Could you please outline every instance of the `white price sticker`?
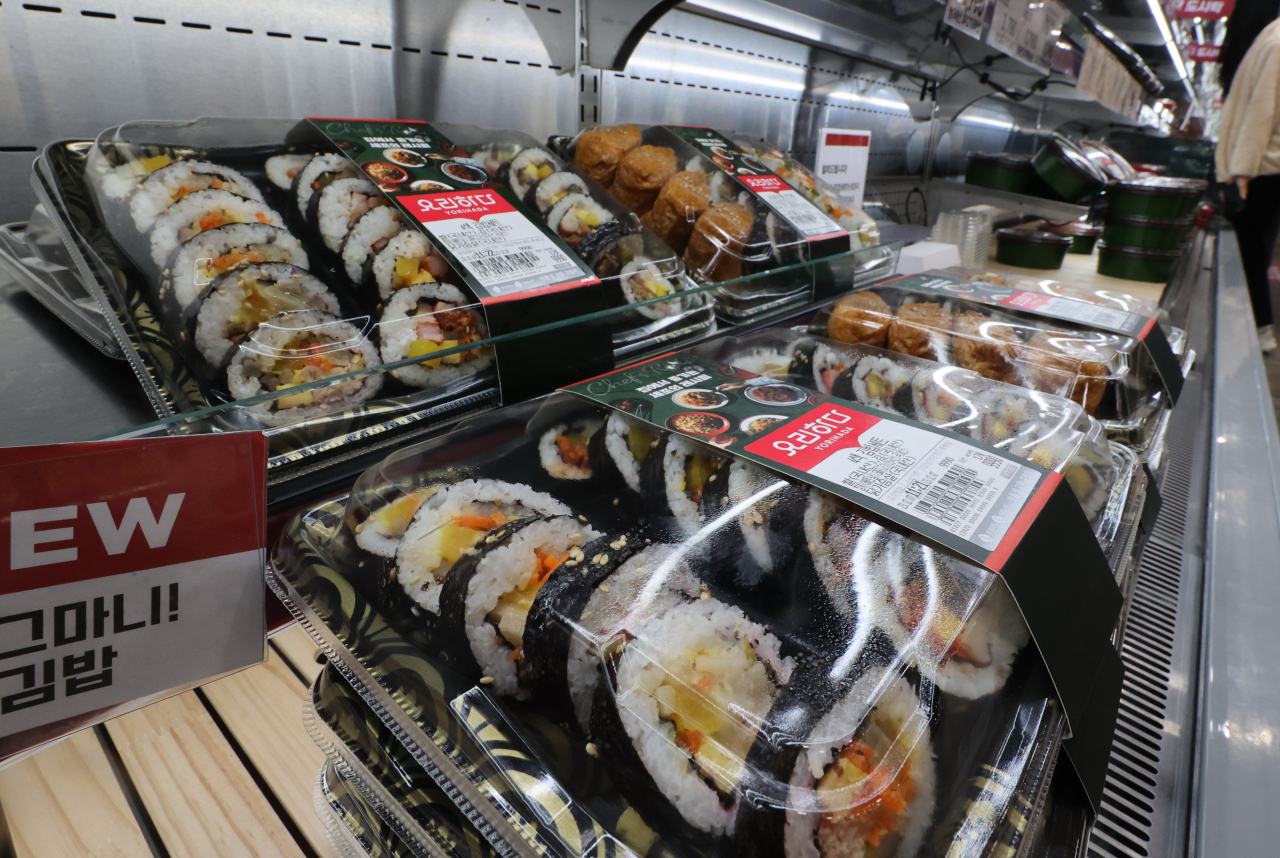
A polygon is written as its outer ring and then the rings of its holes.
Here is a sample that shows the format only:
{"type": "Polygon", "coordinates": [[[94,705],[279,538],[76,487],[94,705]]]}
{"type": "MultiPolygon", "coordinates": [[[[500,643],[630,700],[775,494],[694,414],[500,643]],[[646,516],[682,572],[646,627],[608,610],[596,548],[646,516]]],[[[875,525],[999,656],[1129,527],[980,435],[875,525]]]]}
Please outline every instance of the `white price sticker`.
{"type": "Polygon", "coordinates": [[[815,164],[818,176],[825,181],[855,208],[862,208],[870,152],[871,132],[828,128],[820,128],[815,164]]]}

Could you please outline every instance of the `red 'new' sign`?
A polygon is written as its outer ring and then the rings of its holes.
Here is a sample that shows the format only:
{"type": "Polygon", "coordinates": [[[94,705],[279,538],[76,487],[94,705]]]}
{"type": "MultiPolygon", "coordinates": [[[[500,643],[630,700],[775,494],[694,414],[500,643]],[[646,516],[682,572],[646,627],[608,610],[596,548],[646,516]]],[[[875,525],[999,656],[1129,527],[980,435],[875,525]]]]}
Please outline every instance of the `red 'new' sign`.
{"type": "Polygon", "coordinates": [[[1229,17],[1235,6],[1235,0],[1172,0],[1170,7],[1176,18],[1183,19],[1199,18],[1204,19],[1220,19],[1229,17]]]}

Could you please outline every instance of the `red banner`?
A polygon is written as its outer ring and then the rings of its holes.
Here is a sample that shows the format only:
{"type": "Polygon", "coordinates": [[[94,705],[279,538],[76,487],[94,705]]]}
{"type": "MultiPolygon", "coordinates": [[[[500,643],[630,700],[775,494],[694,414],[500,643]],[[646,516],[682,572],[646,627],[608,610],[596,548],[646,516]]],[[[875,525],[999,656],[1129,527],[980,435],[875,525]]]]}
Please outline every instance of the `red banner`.
{"type": "Polygon", "coordinates": [[[1217,45],[1193,43],[1185,46],[1184,53],[1187,60],[1202,62],[1219,62],[1221,48],[1217,45]]]}
{"type": "Polygon", "coordinates": [[[1229,17],[1235,6],[1235,0],[1172,0],[1168,8],[1172,11],[1175,18],[1184,19],[1220,19],[1229,17]]]}

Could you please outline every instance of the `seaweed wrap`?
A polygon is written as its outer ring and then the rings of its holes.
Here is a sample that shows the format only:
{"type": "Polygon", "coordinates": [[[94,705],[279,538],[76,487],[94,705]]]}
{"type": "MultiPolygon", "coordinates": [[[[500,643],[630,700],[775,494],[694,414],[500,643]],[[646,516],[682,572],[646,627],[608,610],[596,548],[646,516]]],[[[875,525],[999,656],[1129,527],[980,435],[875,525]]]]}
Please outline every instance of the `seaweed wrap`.
{"type": "Polygon", "coordinates": [[[706,486],[721,478],[728,460],[726,456],[681,435],[667,434],[646,457],[641,473],[641,490],[647,516],[654,527],[679,539],[697,533],[705,522],[705,516],[699,505],[706,486]]]}
{"type": "Polygon", "coordinates": [[[643,464],[654,449],[659,446],[660,432],[650,425],[618,412],[610,411],[601,430],[593,434],[588,445],[588,457],[591,470],[606,484],[626,486],[627,497],[639,498],[641,487],[641,476],[643,464]]]}
{"type": "Polygon", "coordinates": [[[340,311],[338,300],[321,281],[303,269],[281,262],[252,264],[232,270],[214,280],[201,296],[194,318],[194,342],[198,351],[211,367],[218,368],[223,365],[228,353],[240,340],[277,315],[288,311],[321,310],[336,316],[340,311]]]}
{"type": "Polygon", "coordinates": [[[458,669],[478,677],[496,694],[524,699],[530,697],[524,650],[524,639],[529,611],[540,589],[566,560],[584,558],[582,547],[600,535],[592,528],[572,515],[545,516],[539,515],[498,525],[475,543],[448,571],[439,590],[440,644],[458,669]]]}

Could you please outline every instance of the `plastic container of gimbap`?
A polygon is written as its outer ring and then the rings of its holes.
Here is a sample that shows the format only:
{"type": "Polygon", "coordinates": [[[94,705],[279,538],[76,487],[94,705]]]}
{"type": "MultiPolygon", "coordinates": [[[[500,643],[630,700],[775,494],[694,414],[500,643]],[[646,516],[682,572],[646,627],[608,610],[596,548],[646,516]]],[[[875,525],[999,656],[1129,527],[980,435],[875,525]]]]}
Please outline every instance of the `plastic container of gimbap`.
{"type": "MultiPolygon", "coordinates": [[[[905,354],[970,369],[985,377],[1068,398],[1082,405],[1087,413],[1109,426],[1113,421],[1144,423],[1163,405],[1161,385],[1144,347],[1134,338],[1092,330],[965,300],[963,281],[944,293],[914,290],[897,281],[856,291],[818,310],[808,322],[810,332],[849,344],[868,344],[905,354]]],[[[1126,431],[1123,441],[1133,436],[1126,431]]],[[[996,284],[982,283],[984,289],[996,284]]]]}
{"type": "Polygon", "coordinates": [[[347,779],[340,773],[332,760],[327,760],[317,775],[313,793],[313,806],[322,825],[333,854],[342,858],[418,858],[419,854],[410,849],[378,815],[347,779]]]}
{"type": "Polygon", "coordinates": [[[1156,283],[1166,283],[1170,281],[1184,255],[1182,249],[1151,249],[1111,244],[1103,240],[1099,245],[1098,273],[1122,279],[1156,283]]]}
{"type": "Polygon", "coordinates": [[[864,344],[850,345],[787,328],[772,328],[738,337],[715,341],[697,348],[698,353],[755,373],[888,412],[989,443],[1065,475],[1113,568],[1118,568],[1127,549],[1125,515],[1133,502],[1136,459],[1121,447],[1110,443],[1104,426],[1069,399],[994,380],[973,371],[864,344]]]}
{"type": "Polygon", "coordinates": [[[1108,183],[1108,178],[1078,147],[1065,137],[1055,134],[1049,140],[1032,159],[1032,165],[1038,177],[1063,199],[1073,203],[1082,203],[1103,189],[1108,183]]]}
{"type": "MultiPolygon", "coordinates": [[[[723,364],[715,376],[678,389],[677,435],[636,418],[653,414],[632,397],[606,408],[564,394],[486,414],[446,436],[403,448],[363,474],[347,496],[306,509],[289,524],[271,559],[268,580],[368,708],[500,854],[588,855],[627,849],[645,855],[835,855],[896,845],[893,854],[946,853],[953,843],[1018,844],[1019,790],[1034,805],[1064,732],[1053,688],[1017,606],[1000,578],[853,506],[723,452],[715,437],[768,428],[724,419],[723,407],[756,408],[766,417],[809,407],[810,391],[790,382],[741,383],[749,375],[723,364]],[[975,782],[994,773],[1010,787],[994,797],[974,790],[975,782]]],[[[340,687],[317,684],[317,719],[340,687]]]]}
{"type": "Polygon", "coordinates": [[[1148,177],[1116,183],[1107,190],[1108,216],[1139,216],[1166,219],[1181,219],[1193,213],[1208,185],[1202,180],[1162,177],[1148,177]]]}
{"type": "Polygon", "coordinates": [[[447,853],[462,858],[481,858],[492,853],[492,848],[443,791],[413,759],[388,728],[331,665],[318,675],[303,710],[303,725],[341,777],[383,825],[415,855],[427,857],[447,853]]]}
{"type": "Polygon", "coordinates": [[[1073,237],[1052,232],[1024,229],[1006,228],[996,231],[997,242],[996,257],[998,262],[1016,267],[1053,270],[1061,268],[1066,254],[1074,245],[1073,237]]]}
{"type": "Polygon", "coordinates": [[[1102,236],[1106,244],[1113,247],[1128,247],[1151,250],[1183,250],[1194,222],[1194,217],[1165,219],[1141,216],[1109,215],[1102,236]]]}
{"type": "Polygon", "coordinates": [[[1022,194],[1028,194],[1031,190],[1035,174],[1029,157],[1002,153],[974,153],[969,156],[965,174],[965,183],[986,188],[1022,194]]]}

